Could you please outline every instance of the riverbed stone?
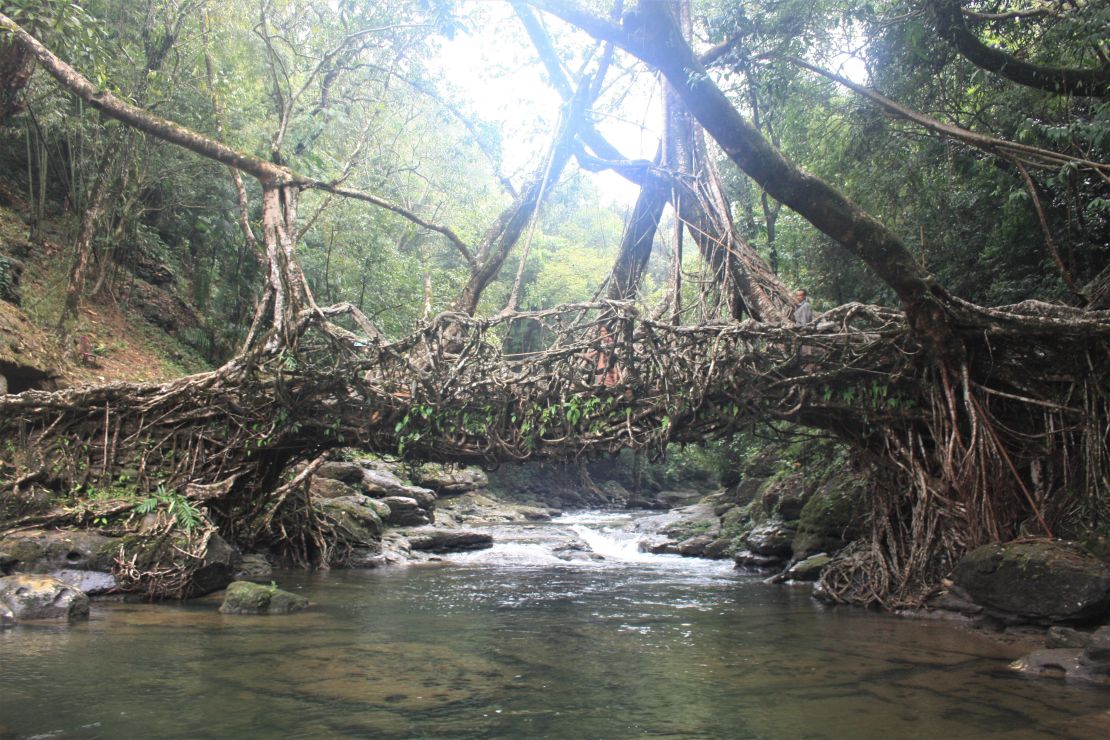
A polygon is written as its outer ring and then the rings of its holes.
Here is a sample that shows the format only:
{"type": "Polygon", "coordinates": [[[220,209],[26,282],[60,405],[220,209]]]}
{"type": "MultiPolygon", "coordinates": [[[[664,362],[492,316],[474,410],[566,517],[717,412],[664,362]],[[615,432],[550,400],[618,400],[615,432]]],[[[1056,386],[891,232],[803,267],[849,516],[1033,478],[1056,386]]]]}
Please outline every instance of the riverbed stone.
{"type": "Polygon", "coordinates": [[[52,576],[35,574],[19,574],[0,578],[0,600],[4,613],[9,614],[7,621],[16,622],[47,620],[71,622],[89,617],[89,597],[78,589],[52,576]]]}
{"type": "Polygon", "coordinates": [[[437,529],[422,529],[409,532],[407,539],[412,550],[440,553],[467,551],[485,549],[492,547],[494,538],[489,533],[465,530],[437,529]]]}
{"type": "Polygon", "coordinates": [[[389,507],[390,514],[385,522],[395,526],[419,526],[429,524],[434,521],[434,515],[420,505],[416,499],[405,496],[387,496],[380,500],[389,507]]]}
{"type": "Polygon", "coordinates": [[[235,581],[228,586],[223,602],[219,609],[222,614],[237,615],[286,614],[307,609],[310,604],[307,598],[278,588],[273,585],[263,585],[245,581],[235,581]]]}
{"type": "Polygon", "coordinates": [[[983,606],[995,616],[1009,622],[1026,621],[1040,623],[1093,621],[1110,615],[1110,566],[1070,543],[1043,540],[1038,541],[985,545],[965,555],[957,565],[954,574],[955,583],[975,602],[983,606]]]}

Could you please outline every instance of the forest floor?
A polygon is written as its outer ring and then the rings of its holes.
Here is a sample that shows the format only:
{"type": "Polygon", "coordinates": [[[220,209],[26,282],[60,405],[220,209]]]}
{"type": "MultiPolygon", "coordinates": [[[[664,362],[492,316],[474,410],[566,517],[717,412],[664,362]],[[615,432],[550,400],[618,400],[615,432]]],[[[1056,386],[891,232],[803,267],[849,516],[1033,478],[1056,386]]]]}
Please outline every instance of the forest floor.
{"type": "Polygon", "coordinates": [[[58,340],[56,326],[64,300],[65,287],[70,260],[69,249],[76,227],[74,220],[60,218],[48,222],[43,230],[45,238],[38,244],[30,244],[27,239],[28,228],[15,208],[0,208],[0,253],[19,259],[23,269],[19,282],[20,305],[0,300],[0,361],[31,366],[53,376],[55,386],[67,387],[116,381],[141,382],[161,382],[210,368],[196,352],[144,318],[115,296],[106,294],[86,299],[64,345],[58,340]]]}

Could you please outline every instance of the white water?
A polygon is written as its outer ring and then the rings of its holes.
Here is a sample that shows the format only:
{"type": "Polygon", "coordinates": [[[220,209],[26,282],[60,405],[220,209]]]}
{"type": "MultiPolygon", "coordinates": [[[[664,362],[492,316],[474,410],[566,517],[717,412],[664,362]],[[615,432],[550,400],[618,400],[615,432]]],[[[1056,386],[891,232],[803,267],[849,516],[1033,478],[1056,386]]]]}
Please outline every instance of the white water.
{"type": "Polygon", "coordinates": [[[494,565],[500,567],[540,567],[561,566],[580,568],[605,568],[634,566],[661,569],[703,572],[725,572],[733,570],[731,562],[688,558],[675,555],[657,555],[646,551],[644,545],[657,543],[663,538],[650,530],[641,532],[643,523],[654,514],[588,510],[560,516],[546,523],[522,525],[500,525],[492,527],[494,546],[487,550],[446,556],[446,560],[457,564],[494,565]]]}

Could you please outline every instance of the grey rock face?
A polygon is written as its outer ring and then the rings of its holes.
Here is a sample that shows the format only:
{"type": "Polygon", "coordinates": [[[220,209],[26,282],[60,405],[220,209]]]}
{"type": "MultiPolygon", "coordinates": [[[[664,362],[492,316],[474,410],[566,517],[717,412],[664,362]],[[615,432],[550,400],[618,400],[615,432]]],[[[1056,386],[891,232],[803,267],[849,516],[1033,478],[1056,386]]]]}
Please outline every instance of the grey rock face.
{"type": "Polygon", "coordinates": [[[87,594],[49,575],[21,574],[0,578],[0,622],[16,623],[30,621],[46,620],[71,622],[89,617],[89,600],[87,594]]]}

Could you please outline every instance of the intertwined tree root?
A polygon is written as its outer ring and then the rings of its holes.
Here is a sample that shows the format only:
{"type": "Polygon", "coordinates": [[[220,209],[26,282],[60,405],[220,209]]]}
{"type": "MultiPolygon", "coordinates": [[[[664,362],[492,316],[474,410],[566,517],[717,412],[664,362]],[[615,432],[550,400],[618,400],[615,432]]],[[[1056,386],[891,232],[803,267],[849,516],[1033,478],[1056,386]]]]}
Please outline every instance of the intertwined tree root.
{"type": "Polygon", "coordinates": [[[5,492],[4,528],[103,522],[123,528],[138,499],[133,492],[174,491],[203,513],[201,532],[216,530],[239,546],[278,545],[299,563],[328,562],[334,544],[308,496],[306,471],[288,480],[292,466],[342,446],[438,461],[482,462],[577,458],[633,448],[660,455],[668,443],[724,438],[757,421],[784,420],[822,429],[852,443],[873,471],[871,538],[829,569],[825,587],[835,599],[892,606],[916,603],[966,549],[1026,532],[1067,536],[1104,525],[1108,493],[1107,318],[1036,304],[973,315],[961,366],[928,363],[898,311],[856,304],[838,307],[807,328],[775,328],[753,322],[678,327],[640,318],[627,303],[605,302],[481,320],[447,313],[395,343],[340,326],[351,307],[306,311],[298,317],[289,342],[263,342],[218,370],[163,384],[119,384],[0,397],[0,438],[7,440],[0,475],[5,492]],[[535,322],[544,349],[506,356],[504,338],[520,322],[535,322]]]}

